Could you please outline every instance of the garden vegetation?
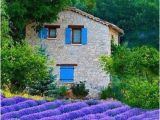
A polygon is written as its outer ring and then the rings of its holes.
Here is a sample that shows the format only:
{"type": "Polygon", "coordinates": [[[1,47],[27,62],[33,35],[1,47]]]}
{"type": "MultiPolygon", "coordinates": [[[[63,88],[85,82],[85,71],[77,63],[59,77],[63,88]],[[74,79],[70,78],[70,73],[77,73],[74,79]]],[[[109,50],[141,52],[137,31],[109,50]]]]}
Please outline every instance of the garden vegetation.
{"type": "Polygon", "coordinates": [[[134,49],[127,48],[123,46],[116,46],[114,50],[112,51],[112,55],[110,56],[103,55],[100,57],[100,61],[103,68],[106,72],[111,74],[111,87],[112,91],[111,91],[109,86],[107,91],[114,96],[111,96],[122,101],[132,106],[140,107],[145,108],[158,108],[158,95],[159,97],[158,88],[158,76],[159,56],[159,52],[154,48],[145,46],[133,48],[134,49]]]}

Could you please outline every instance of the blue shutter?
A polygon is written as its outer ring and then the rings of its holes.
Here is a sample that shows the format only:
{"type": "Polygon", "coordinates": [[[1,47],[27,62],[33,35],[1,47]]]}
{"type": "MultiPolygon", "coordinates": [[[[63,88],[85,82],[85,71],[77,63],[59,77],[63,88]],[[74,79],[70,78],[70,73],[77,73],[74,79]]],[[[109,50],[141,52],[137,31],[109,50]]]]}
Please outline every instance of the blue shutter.
{"type": "Polygon", "coordinates": [[[44,39],[47,39],[48,35],[48,28],[44,28],[43,31],[44,39]]]}
{"type": "Polygon", "coordinates": [[[87,44],[87,28],[82,28],[82,43],[83,45],[87,44]]]}
{"type": "Polygon", "coordinates": [[[74,67],[72,66],[61,66],[60,69],[60,80],[64,82],[73,82],[74,74],[74,67]]]}
{"type": "Polygon", "coordinates": [[[38,35],[38,36],[41,40],[43,38],[42,35],[43,35],[42,32],[43,34],[42,29],[40,29],[38,35]]]}
{"type": "Polygon", "coordinates": [[[38,37],[41,39],[47,39],[48,35],[48,28],[41,28],[38,34],[38,37]]]}
{"type": "Polygon", "coordinates": [[[71,28],[66,28],[65,39],[65,43],[67,44],[71,44],[71,28]]]}

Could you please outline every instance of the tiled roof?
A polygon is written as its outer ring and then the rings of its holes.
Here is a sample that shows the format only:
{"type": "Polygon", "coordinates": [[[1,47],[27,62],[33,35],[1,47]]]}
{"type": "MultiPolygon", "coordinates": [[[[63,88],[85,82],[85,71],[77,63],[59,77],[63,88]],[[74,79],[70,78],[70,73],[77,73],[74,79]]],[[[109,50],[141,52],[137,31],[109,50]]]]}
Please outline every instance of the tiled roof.
{"type": "Polygon", "coordinates": [[[70,7],[65,9],[66,10],[72,11],[86,17],[93,20],[102,24],[110,27],[114,29],[123,34],[124,34],[124,31],[120,28],[117,26],[113,24],[103,20],[99,18],[85,12],[81,10],[74,7],[70,7]]]}

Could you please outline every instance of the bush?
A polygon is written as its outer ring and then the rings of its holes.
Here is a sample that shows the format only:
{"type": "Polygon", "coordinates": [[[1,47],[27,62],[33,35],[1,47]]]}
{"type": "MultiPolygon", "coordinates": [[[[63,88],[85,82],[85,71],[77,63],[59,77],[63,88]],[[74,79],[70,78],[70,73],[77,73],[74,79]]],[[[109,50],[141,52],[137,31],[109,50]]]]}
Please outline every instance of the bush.
{"type": "Polygon", "coordinates": [[[65,86],[60,86],[58,89],[57,94],[60,96],[64,97],[66,95],[67,91],[67,87],[65,86]]]}
{"type": "Polygon", "coordinates": [[[146,80],[140,80],[132,79],[134,80],[127,81],[126,86],[126,88],[122,91],[124,92],[123,96],[123,101],[131,106],[134,106],[143,108],[147,109],[158,108],[159,102],[159,95],[158,80],[153,81],[152,83],[146,80]]]}
{"type": "Polygon", "coordinates": [[[73,93],[76,97],[78,97],[82,98],[87,96],[89,91],[89,90],[85,88],[85,82],[79,82],[81,83],[73,84],[71,88],[73,93]]]}
{"type": "Polygon", "coordinates": [[[26,87],[31,85],[36,84],[37,81],[48,79],[49,74],[47,64],[47,59],[39,53],[26,43],[25,42],[23,43],[14,45],[2,46],[1,59],[2,57],[2,79],[1,84],[2,82],[2,88],[6,87],[12,92],[20,92],[26,89],[26,87]]]}
{"type": "Polygon", "coordinates": [[[113,98],[113,92],[111,86],[106,87],[108,88],[103,88],[100,93],[100,98],[103,99],[109,98],[113,98]]]}
{"type": "MultiPolygon", "coordinates": [[[[111,56],[104,56],[106,55],[101,56],[100,61],[101,64],[103,68],[106,73],[110,73],[112,77],[111,82],[111,86],[113,94],[113,97],[126,103],[132,106],[140,107],[145,108],[158,108],[158,100],[157,102],[158,94],[158,73],[159,59],[159,55],[158,51],[154,48],[144,46],[130,49],[123,46],[116,46],[113,51],[111,56]],[[147,102],[146,104],[144,103],[147,102]]],[[[103,90],[103,92],[103,96],[106,96],[106,92],[105,95],[103,90]]]]}

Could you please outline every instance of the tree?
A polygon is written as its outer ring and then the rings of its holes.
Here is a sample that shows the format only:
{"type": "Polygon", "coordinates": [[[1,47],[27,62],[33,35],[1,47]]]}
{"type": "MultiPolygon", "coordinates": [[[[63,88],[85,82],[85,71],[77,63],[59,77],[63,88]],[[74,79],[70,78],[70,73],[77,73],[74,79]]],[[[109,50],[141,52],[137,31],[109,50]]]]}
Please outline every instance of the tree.
{"type": "Polygon", "coordinates": [[[111,74],[111,84],[112,92],[111,92],[114,98],[118,99],[132,106],[140,107],[145,108],[157,108],[158,106],[158,79],[159,73],[158,75],[159,67],[159,55],[158,51],[154,48],[145,46],[133,48],[132,49],[124,47],[125,46],[116,46],[111,56],[104,56],[106,55],[101,56],[100,61],[103,68],[106,72],[111,74]]]}
{"type": "Polygon", "coordinates": [[[25,42],[20,43],[22,44],[16,43],[14,44],[13,40],[12,39],[9,34],[10,30],[9,25],[8,19],[9,21],[9,17],[6,12],[7,6],[6,7],[6,2],[3,0],[2,3],[2,27],[1,36],[2,41],[1,52],[1,76],[1,81],[2,89],[8,89],[12,92],[21,92],[26,89],[26,87],[36,83],[36,82],[40,80],[44,80],[49,79],[49,74],[46,57],[45,57],[38,52],[38,50],[34,49],[28,44],[25,42]]]}
{"type": "Polygon", "coordinates": [[[124,30],[125,34],[122,38],[122,42],[128,42],[128,47],[140,46],[145,45],[152,46],[158,49],[159,45],[159,40],[158,35],[159,37],[158,27],[159,21],[158,15],[159,9],[158,4],[158,0],[111,0],[97,0],[96,3],[96,11],[93,13],[91,13],[101,18],[117,25],[124,30]]]}
{"type": "MultiPolygon", "coordinates": [[[[57,18],[58,13],[66,7],[73,5],[77,0],[24,0],[6,0],[7,2],[8,9],[7,10],[10,17],[11,24],[10,25],[10,26],[12,30],[11,34],[15,41],[16,40],[20,40],[24,38],[25,36],[25,28],[28,23],[32,22],[36,22],[38,26],[40,26],[44,23],[46,22],[51,23],[49,22],[54,22],[57,18]]],[[[82,3],[86,4],[90,4],[92,2],[86,2],[90,0],[86,0],[82,3]]],[[[38,27],[36,28],[38,29],[40,27],[38,27]]]]}

